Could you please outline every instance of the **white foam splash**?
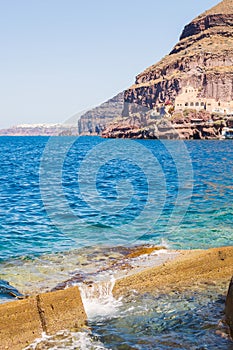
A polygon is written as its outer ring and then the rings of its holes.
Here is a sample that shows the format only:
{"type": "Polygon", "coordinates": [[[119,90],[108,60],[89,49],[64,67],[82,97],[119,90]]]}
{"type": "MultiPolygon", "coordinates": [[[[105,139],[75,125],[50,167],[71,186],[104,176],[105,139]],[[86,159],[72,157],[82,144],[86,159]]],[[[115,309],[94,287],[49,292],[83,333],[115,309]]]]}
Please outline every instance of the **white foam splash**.
{"type": "Polygon", "coordinates": [[[171,248],[171,244],[169,244],[169,243],[165,238],[161,238],[160,244],[161,246],[166,248],[167,249],[173,249],[171,248]]]}
{"type": "Polygon", "coordinates": [[[104,350],[106,349],[103,344],[99,341],[93,340],[91,334],[88,332],[71,332],[67,330],[63,330],[65,331],[60,331],[53,336],[49,336],[44,333],[43,332],[41,338],[36,339],[33,343],[23,349],[26,350],[37,350],[41,349],[48,350],[57,350],[61,349],[72,350],[104,350]]]}
{"type": "Polygon", "coordinates": [[[79,286],[82,299],[85,310],[89,320],[97,319],[101,319],[110,317],[114,317],[117,313],[121,304],[120,300],[115,299],[112,293],[115,282],[115,280],[112,276],[109,280],[95,282],[88,284],[83,283],[79,286]]]}

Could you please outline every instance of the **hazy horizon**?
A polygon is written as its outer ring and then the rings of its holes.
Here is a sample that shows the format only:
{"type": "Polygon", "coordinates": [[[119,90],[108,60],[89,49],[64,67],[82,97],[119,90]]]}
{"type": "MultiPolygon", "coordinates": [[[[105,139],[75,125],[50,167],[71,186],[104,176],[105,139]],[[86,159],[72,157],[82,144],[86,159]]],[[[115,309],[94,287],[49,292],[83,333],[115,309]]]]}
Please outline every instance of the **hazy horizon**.
{"type": "Polygon", "coordinates": [[[62,123],[77,113],[83,112],[107,100],[134,83],[135,76],[149,66],[160,60],[163,56],[169,52],[178,40],[184,26],[198,15],[219,2],[215,0],[208,0],[204,2],[198,0],[191,4],[185,0],[157,2],[149,0],[143,8],[140,1],[129,1],[125,3],[121,0],[113,4],[105,0],[101,0],[97,3],[89,0],[85,2],[70,0],[66,2],[61,0],[37,1],[22,0],[18,2],[14,0],[5,1],[0,0],[1,17],[0,26],[0,35],[2,51],[1,64],[2,73],[1,88],[0,129],[14,125],[29,123],[62,123]]]}

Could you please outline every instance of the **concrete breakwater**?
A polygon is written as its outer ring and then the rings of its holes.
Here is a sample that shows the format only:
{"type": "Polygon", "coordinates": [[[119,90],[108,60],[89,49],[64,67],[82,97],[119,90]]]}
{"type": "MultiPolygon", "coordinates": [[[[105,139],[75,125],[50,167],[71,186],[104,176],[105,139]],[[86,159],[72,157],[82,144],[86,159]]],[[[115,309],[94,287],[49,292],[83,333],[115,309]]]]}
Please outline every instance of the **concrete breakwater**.
{"type": "MultiPolygon", "coordinates": [[[[134,291],[142,294],[147,292],[159,294],[160,292],[165,293],[171,291],[179,291],[185,289],[192,291],[206,289],[214,285],[220,289],[222,295],[227,293],[228,284],[233,274],[233,247],[222,247],[205,250],[180,251],[178,255],[169,260],[162,262],[160,266],[152,266],[120,278],[115,281],[115,285],[112,291],[113,297],[117,298],[120,296],[129,295],[134,291]]],[[[1,349],[8,349],[21,350],[33,342],[36,338],[40,338],[43,332],[50,336],[61,330],[67,329],[72,330],[80,330],[86,326],[87,316],[83,304],[80,292],[78,287],[72,287],[66,289],[53,292],[36,295],[23,300],[15,301],[0,305],[0,339],[1,349]]],[[[232,301],[228,299],[228,314],[226,311],[229,326],[231,326],[232,312],[232,301]]]]}
{"type": "Polygon", "coordinates": [[[206,250],[200,250],[180,251],[180,254],[175,258],[164,263],[160,266],[151,267],[133,275],[125,277],[116,281],[113,291],[114,296],[127,294],[131,290],[135,290],[140,293],[148,292],[157,293],[166,291],[196,288],[208,288],[208,284],[214,284],[218,285],[223,284],[223,289],[227,291],[228,285],[233,273],[233,247],[227,247],[213,248],[206,250]]]}
{"type": "Polygon", "coordinates": [[[85,327],[87,318],[78,287],[71,287],[71,288],[59,291],[41,294],[29,298],[0,305],[0,349],[21,350],[33,342],[36,338],[40,338],[43,332],[49,335],[52,335],[62,329],[79,330],[85,327]]]}
{"type": "Polygon", "coordinates": [[[113,290],[113,294],[115,297],[127,295],[133,290],[141,294],[148,292],[153,294],[166,293],[173,291],[186,291],[184,290],[199,291],[207,290],[212,286],[216,286],[223,296],[226,294],[225,315],[223,321],[229,328],[227,332],[233,341],[233,253],[233,246],[227,247],[214,248],[206,250],[202,250],[182,251],[178,257],[166,262],[161,266],[152,267],[145,270],[134,275],[128,276],[117,281],[113,290]],[[231,281],[228,289],[230,279],[231,281]]]}

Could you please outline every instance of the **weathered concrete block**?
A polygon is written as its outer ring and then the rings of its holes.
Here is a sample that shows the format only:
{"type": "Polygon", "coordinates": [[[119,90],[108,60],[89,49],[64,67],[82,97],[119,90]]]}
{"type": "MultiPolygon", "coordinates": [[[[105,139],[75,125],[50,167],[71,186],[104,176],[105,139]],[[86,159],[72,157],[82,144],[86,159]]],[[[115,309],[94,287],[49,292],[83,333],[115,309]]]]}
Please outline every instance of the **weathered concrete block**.
{"type": "Polygon", "coordinates": [[[62,329],[78,330],[85,326],[87,317],[85,312],[78,287],[73,287],[68,289],[39,295],[38,296],[18,301],[11,302],[0,305],[0,350],[21,350],[31,343],[37,338],[40,338],[43,331],[50,335],[51,335],[62,329]]]}
{"type": "Polygon", "coordinates": [[[0,349],[21,350],[35,340],[36,338],[41,336],[43,330],[40,318],[38,311],[36,299],[34,298],[30,298],[24,300],[11,302],[4,304],[0,304],[0,349]]]}
{"type": "Polygon", "coordinates": [[[48,334],[53,334],[58,331],[64,329],[79,329],[85,326],[87,317],[84,309],[80,293],[78,287],[73,287],[65,290],[42,294],[37,296],[38,306],[39,311],[41,318],[44,331],[48,334]]]}

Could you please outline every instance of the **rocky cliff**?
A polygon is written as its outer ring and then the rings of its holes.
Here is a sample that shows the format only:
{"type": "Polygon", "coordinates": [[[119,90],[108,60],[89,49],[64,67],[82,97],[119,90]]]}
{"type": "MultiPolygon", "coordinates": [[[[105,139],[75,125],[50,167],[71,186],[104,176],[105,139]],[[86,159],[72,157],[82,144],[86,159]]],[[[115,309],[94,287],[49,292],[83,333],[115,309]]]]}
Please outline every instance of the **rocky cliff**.
{"type": "Polygon", "coordinates": [[[203,111],[187,110],[183,113],[176,113],[170,118],[165,117],[157,120],[152,119],[147,115],[137,114],[127,117],[121,118],[121,121],[117,120],[106,128],[102,133],[102,137],[107,138],[123,138],[146,139],[217,139],[221,138],[222,130],[224,127],[233,128],[233,118],[227,116],[211,115],[210,113],[203,111]]]}
{"type": "MultiPolygon", "coordinates": [[[[107,117],[111,108],[111,103],[108,102],[107,113],[94,110],[80,120],[80,132],[88,131],[88,121],[91,126],[89,130],[94,131],[96,124],[101,124],[103,128],[102,137],[156,137],[161,121],[155,121],[156,117],[152,114],[162,105],[166,107],[166,112],[161,114],[169,116],[170,129],[176,129],[175,136],[183,138],[218,138],[223,126],[228,125],[228,121],[219,116],[218,120],[214,120],[213,116],[209,113],[208,118],[202,114],[194,117],[192,110],[187,122],[186,116],[182,113],[178,116],[173,116],[172,107],[175,101],[176,96],[182,92],[183,88],[189,85],[198,90],[198,97],[213,99],[217,101],[233,101],[233,0],[224,0],[217,5],[200,15],[184,27],[178,42],[168,55],[157,63],[151,66],[137,76],[134,84],[124,92],[124,105],[121,101],[122,93],[114,108],[114,113],[107,117]],[[199,119],[197,125],[191,121],[195,118],[199,119]],[[119,117],[123,106],[122,117],[119,117]],[[181,120],[178,124],[174,121],[181,120]],[[113,123],[113,117],[117,117],[113,123]],[[207,120],[212,122],[207,124],[207,120]]],[[[171,130],[162,135],[171,138],[171,130]]]]}
{"type": "Polygon", "coordinates": [[[184,28],[179,41],[169,54],[156,64],[151,66],[137,76],[135,84],[125,92],[124,99],[126,103],[125,110],[125,114],[130,113],[130,104],[135,104],[144,106],[149,108],[153,108],[159,103],[164,103],[168,100],[174,101],[175,97],[181,92],[182,87],[189,85],[199,89],[200,96],[228,101],[233,99],[233,4],[233,0],[223,0],[221,3],[196,18],[184,28]]]}
{"type": "Polygon", "coordinates": [[[106,102],[87,112],[81,116],[78,122],[78,128],[79,134],[84,135],[96,134],[100,134],[103,129],[116,118],[121,115],[123,109],[124,101],[124,94],[125,93],[121,92],[106,102]]]}

